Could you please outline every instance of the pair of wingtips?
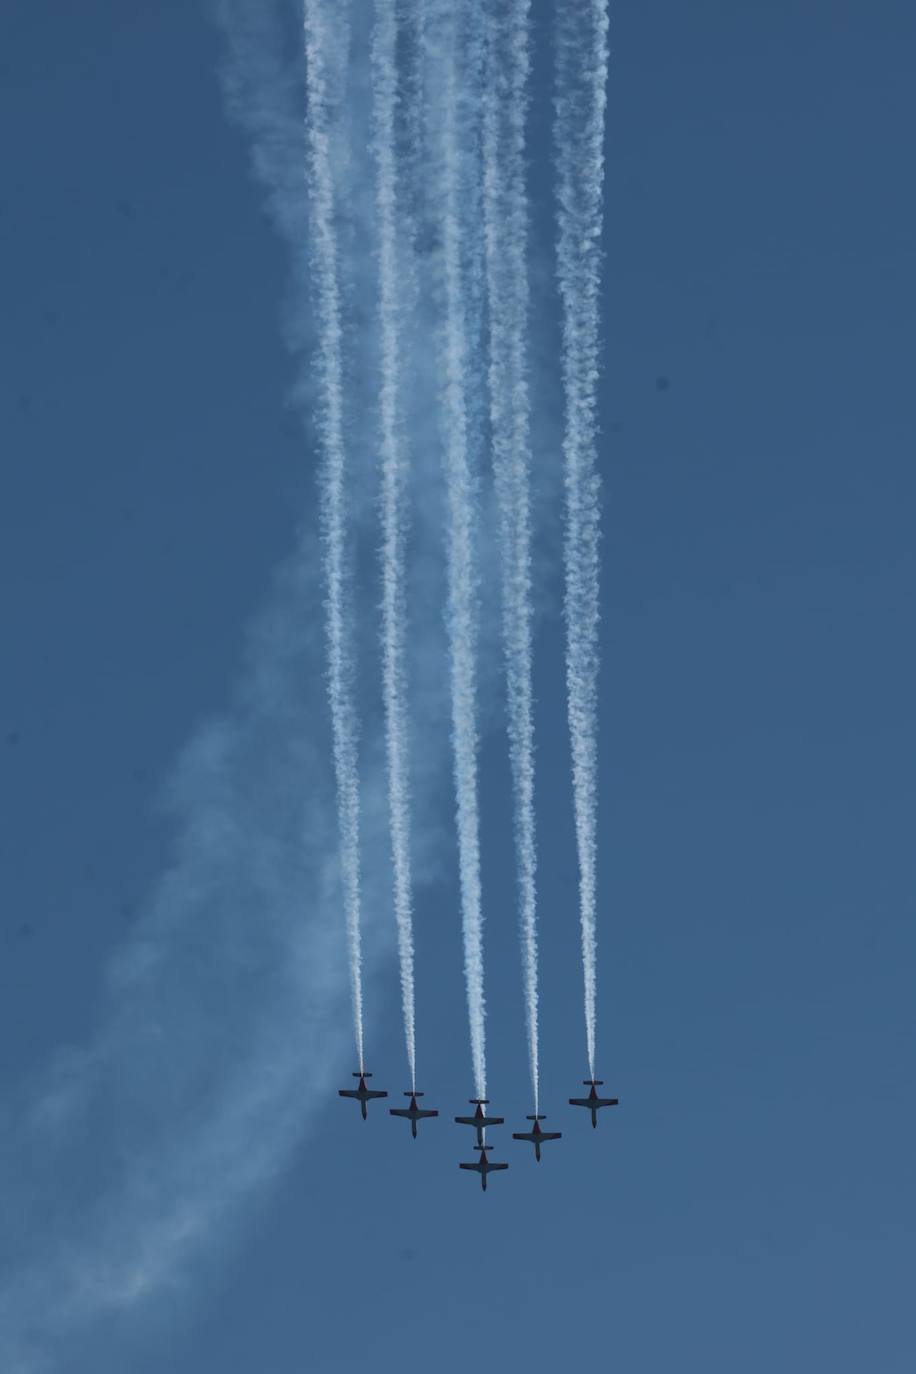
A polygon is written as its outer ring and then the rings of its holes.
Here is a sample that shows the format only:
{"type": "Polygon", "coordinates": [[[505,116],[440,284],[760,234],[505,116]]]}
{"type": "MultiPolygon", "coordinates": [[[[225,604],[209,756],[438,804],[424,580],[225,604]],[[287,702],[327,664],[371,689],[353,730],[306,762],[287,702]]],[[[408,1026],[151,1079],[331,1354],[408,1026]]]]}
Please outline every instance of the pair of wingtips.
{"type": "MultiPolygon", "coordinates": [[[[388,1097],[387,1091],[370,1089],[365,1081],[373,1076],[370,1072],[362,1070],[353,1074],[359,1081],[355,1089],[338,1089],[339,1096],[357,1100],[360,1104],[362,1119],[367,1120],[367,1106],[369,1101],[388,1097]]],[[[407,1108],[394,1108],[388,1109],[391,1115],[408,1119],[411,1123],[413,1138],[417,1136],[417,1121],[439,1116],[438,1110],[419,1108],[416,1098],[424,1096],[423,1091],[411,1090],[404,1093],[411,1100],[407,1108]]]]}

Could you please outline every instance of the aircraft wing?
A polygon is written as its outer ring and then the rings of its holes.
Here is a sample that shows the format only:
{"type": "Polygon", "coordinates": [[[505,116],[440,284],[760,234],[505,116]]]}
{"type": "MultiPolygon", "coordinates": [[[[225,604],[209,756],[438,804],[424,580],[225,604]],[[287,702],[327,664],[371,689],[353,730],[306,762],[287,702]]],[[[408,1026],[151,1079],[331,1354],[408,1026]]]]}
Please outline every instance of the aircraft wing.
{"type": "MultiPolygon", "coordinates": [[[[471,1163],[461,1162],[458,1166],[462,1169],[479,1172],[483,1169],[480,1163],[471,1163]]],[[[500,1167],[507,1167],[505,1166],[490,1166],[491,1168],[500,1167]]]]}
{"type": "Polygon", "coordinates": [[[493,1163],[488,1165],[488,1172],[503,1170],[505,1170],[509,1167],[508,1163],[503,1162],[501,1163],[493,1163]]]}
{"type": "Polygon", "coordinates": [[[599,1099],[597,1106],[598,1105],[604,1107],[611,1106],[619,1104],[619,1099],[615,1098],[611,1099],[599,1099]]]}
{"type": "MultiPolygon", "coordinates": [[[[512,1138],[517,1140],[521,1140],[534,1143],[537,1138],[532,1132],[513,1133],[512,1138]]],[[[542,1132],[541,1139],[545,1139],[550,1138],[542,1132]]]]}
{"type": "Polygon", "coordinates": [[[390,1114],[400,1117],[410,1119],[411,1114],[409,1109],[397,1108],[389,1109],[390,1114]]]}
{"type": "Polygon", "coordinates": [[[432,1109],[418,1109],[416,1113],[417,1118],[427,1119],[430,1118],[434,1118],[438,1116],[438,1110],[432,1109]]]}
{"type": "Polygon", "coordinates": [[[581,1099],[569,1099],[569,1104],[573,1105],[586,1107],[590,1107],[594,1104],[588,1099],[581,1099]]]}
{"type": "Polygon", "coordinates": [[[386,1098],[388,1095],[387,1091],[381,1090],[372,1090],[366,1089],[364,1096],[370,1099],[386,1098]]]}
{"type": "Polygon", "coordinates": [[[545,1141],[560,1139],[563,1133],[557,1132],[542,1132],[540,1138],[542,1142],[545,1141]]]}
{"type": "Polygon", "coordinates": [[[357,1090],[349,1090],[345,1089],[343,1090],[338,1090],[339,1095],[343,1097],[359,1099],[359,1094],[357,1090]]]}

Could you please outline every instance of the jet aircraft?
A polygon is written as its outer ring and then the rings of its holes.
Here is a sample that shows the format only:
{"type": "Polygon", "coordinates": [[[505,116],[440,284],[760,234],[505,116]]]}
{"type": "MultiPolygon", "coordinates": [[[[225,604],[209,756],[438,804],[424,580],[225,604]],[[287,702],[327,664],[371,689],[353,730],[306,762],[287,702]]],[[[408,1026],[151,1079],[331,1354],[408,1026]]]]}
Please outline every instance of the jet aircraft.
{"type": "Polygon", "coordinates": [[[417,1098],[426,1094],[414,1090],[403,1094],[410,1097],[410,1104],[408,1108],[395,1108],[389,1109],[390,1114],[394,1116],[408,1119],[411,1123],[411,1131],[413,1138],[417,1139],[417,1122],[422,1119],[438,1117],[438,1110],[420,1109],[417,1104],[417,1098]]]}
{"type": "Polygon", "coordinates": [[[359,1101],[363,1120],[367,1120],[367,1104],[369,1100],[388,1097],[387,1091],[372,1090],[367,1088],[365,1080],[372,1077],[371,1073],[361,1071],[352,1075],[360,1080],[357,1089],[344,1089],[338,1090],[341,1097],[352,1098],[359,1101]]]}
{"type": "Polygon", "coordinates": [[[542,1143],[555,1140],[561,1138],[562,1132],[546,1132],[542,1130],[539,1123],[546,1118],[541,1114],[536,1114],[532,1116],[527,1116],[526,1119],[534,1122],[533,1128],[527,1132],[513,1133],[513,1139],[529,1142],[534,1145],[536,1162],[540,1163],[541,1158],[541,1147],[542,1143]]]}
{"type": "MultiPolygon", "coordinates": [[[[475,1148],[483,1148],[483,1130],[488,1126],[493,1126],[504,1123],[504,1118],[490,1117],[486,1116],[482,1109],[484,1105],[489,1105],[489,1099],[470,1099],[469,1101],[477,1107],[473,1117],[463,1116],[457,1116],[453,1119],[459,1124],[466,1124],[476,1128],[477,1138],[475,1148]]],[[[467,1167],[477,1167],[472,1164],[467,1167]]]]}
{"type": "Polygon", "coordinates": [[[490,1163],[487,1157],[487,1152],[493,1147],[483,1144],[479,1144],[474,1147],[480,1152],[480,1159],[473,1163],[460,1162],[459,1167],[464,1170],[479,1172],[483,1192],[487,1190],[487,1177],[489,1173],[508,1169],[509,1165],[505,1163],[490,1163]]]}
{"type": "Polygon", "coordinates": [[[619,1098],[600,1098],[596,1090],[597,1086],[603,1086],[603,1080],[584,1080],[584,1086],[590,1086],[590,1092],[587,1098],[579,1098],[569,1099],[570,1105],[585,1107],[591,1111],[593,1129],[597,1126],[597,1112],[599,1108],[618,1105],[619,1098]]]}

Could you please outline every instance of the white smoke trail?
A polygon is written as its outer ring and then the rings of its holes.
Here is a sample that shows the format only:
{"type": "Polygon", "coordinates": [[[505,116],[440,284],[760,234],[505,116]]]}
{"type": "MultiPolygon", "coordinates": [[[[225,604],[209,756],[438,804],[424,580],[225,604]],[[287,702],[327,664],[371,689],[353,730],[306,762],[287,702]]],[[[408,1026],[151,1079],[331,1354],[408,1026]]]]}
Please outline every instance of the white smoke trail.
{"type": "Polygon", "coordinates": [[[564,446],[566,499],[565,547],[568,711],[572,754],[575,816],[580,883],[580,910],[587,1047],[590,1077],[595,1077],[596,1003],[597,714],[600,486],[596,462],[596,390],[598,374],[599,300],[604,161],[603,147],[608,55],[608,16],[606,0],[566,0],[557,13],[557,94],[555,102],[555,143],[558,180],[558,281],[563,313],[563,375],[566,409],[564,446]]]}
{"type": "MultiPolygon", "coordinates": [[[[334,778],[321,724],[323,648],[314,629],[320,608],[318,543],[306,529],[295,557],[278,572],[269,609],[250,634],[245,670],[226,715],[200,730],[182,760],[170,792],[177,823],[176,857],[111,969],[97,1034],[83,1048],[60,1053],[46,1081],[25,1085],[24,1100],[0,1101],[0,1193],[6,1200],[0,1257],[0,1368],[13,1374],[40,1374],[99,1365],[99,1326],[109,1317],[135,1324],[134,1340],[149,1344],[149,1306],[184,1304],[195,1298],[195,1270],[230,1253],[237,1223],[279,1178],[316,1120],[343,1065],[347,971],[338,947],[339,877],[334,833],[334,778]]],[[[303,302],[310,273],[302,151],[302,71],[284,50],[283,17],[267,0],[222,0],[219,10],[226,46],[224,85],[230,111],[251,136],[253,164],[288,243],[303,302]]],[[[411,722],[423,745],[413,784],[425,822],[414,837],[413,882],[429,884],[441,872],[440,779],[445,763],[445,634],[438,602],[415,610],[410,678],[422,684],[411,722]]],[[[388,926],[377,907],[389,868],[385,770],[371,753],[363,767],[366,969],[370,972],[388,953],[388,926]]],[[[335,155],[336,198],[357,218],[370,212],[359,192],[372,172],[362,143],[348,166],[335,155]]],[[[296,355],[311,355],[311,313],[291,308],[287,339],[296,355]]],[[[416,532],[438,549],[441,518],[436,500],[417,502],[416,532]]],[[[359,418],[371,414],[372,398],[356,377],[352,403],[359,418]]],[[[423,408],[432,409],[437,390],[426,375],[414,384],[423,408]]],[[[368,421],[360,419],[354,455],[372,450],[368,421]]],[[[363,92],[368,72],[360,49],[350,83],[363,92]]],[[[129,1362],[119,1345],[130,1329],[119,1325],[111,1369],[129,1362]]],[[[370,501],[359,511],[363,540],[374,514],[370,501]]],[[[420,570],[423,583],[437,583],[438,561],[420,570]]]]}
{"type": "MultiPolygon", "coordinates": [[[[228,713],[199,734],[181,765],[173,794],[180,826],[176,858],[113,967],[97,1035],[80,1051],[61,1054],[48,1083],[0,1111],[0,1190],[6,1202],[0,1275],[0,1368],[19,1374],[83,1367],[83,1340],[92,1341],[91,1365],[98,1369],[98,1324],[108,1313],[135,1323],[134,1340],[149,1342],[147,1305],[160,1298],[193,1300],[195,1266],[230,1252],[234,1222],[281,1176],[321,1110],[342,1065],[347,973],[337,947],[338,867],[334,857],[333,775],[319,719],[321,647],[311,642],[318,609],[318,557],[306,532],[294,562],[279,576],[271,610],[252,635],[245,674],[228,713]]],[[[285,18],[269,0],[220,0],[228,57],[225,79],[230,107],[252,136],[252,156],[277,221],[290,241],[296,283],[309,279],[301,113],[302,68],[282,50],[285,18]]],[[[439,876],[442,846],[437,817],[445,741],[440,686],[446,657],[438,598],[440,524],[437,490],[414,500],[413,541],[425,551],[414,570],[418,584],[436,589],[421,611],[414,603],[409,645],[415,749],[412,779],[416,810],[412,876],[416,886],[439,876]]],[[[319,278],[318,326],[335,323],[338,365],[343,360],[343,290],[363,268],[334,245],[334,217],[351,215],[365,240],[372,211],[362,193],[372,174],[363,143],[330,158],[332,103],[346,45],[338,29],[343,3],[316,13],[320,48],[309,93],[321,123],[308,144],[316,238],[313,266],[330,261],[341,296],[319,278]]],[[[385,770],[372,755],[363,764],[362,822],[366,971],[382,957],[387,926],[373,905],[389,867],[385,770]]],[[[419,367],[411,378],[412,452],[435,453],[428,429],[439,382],[419,367]]],[[[357,433],[347,457],[368,469],[370,396],[355,368],[348,403],[357,433]]],[[[340,374],[324,357],[318,374],[324,426],[331,412],[341,447],[340,374]]],[[[311,314],[290,307],[288,340],[297,355],[311,349],[311,314]]],[[[415,363],[429,353],[429,308],[409,341],[415,363]]],[[[362,48],[349,81],[355,105],[368,86],[362,48]]],[[[364,541],[372,514],[369,500],[358,511],[364,541]]],[[[434,484],[427,465],[412,488],[434,484]]],[[[479,83],[469,82],[468,103],[480,102],[479,83]]],[[[471,691],[471,743],[477,744],[471,691]]]]}
{"type": "MultiPolygon", "coordinates": [[[[486,1060],[477,763],[477,592],[475,575],[476,497],[470,459],[467,385],[468,351],[461,252],[466,229],[463,191],[466,174],[465,155],[459,136],[460,109],[459,88],[460,36],[453,3],[441,0],[426,38],[431,65],[427,89],[437,105],[439,182],[441,250],[445,321],[442,343],[442,396],[448,511],[448,616],[453,753],[465,971],[472,1061],[476,1096],[486,1098],[486,1060]]],[[[472,101],[479,92],[466,90],[461,93],[472,101]]],[[[461,72],[470,86],[474,73],[461,72]]]]}
{"type": "Polygon", "coordinates": [[[312,253],[319,332],[317,363],[322,383],[317,425],[324,456],[321,489],[321,516],[325,555],[328,679],[337,797],[341,873],[348,944],[355,1037],[360,1072],[364,1070],[362,968],[360,916],[360,811],[358,761],[359,724],[355,702],[352,608],[346,546],[347,517],[346,480],[347,466],[343,413],[343,338],[332,164],[332,131],[341,111],[338,102],[348,55],[347,6],[338,2],[330,13],[320,0],[305,0],[304,19],[308,109],[307,130],[312,253]]]}
{"type": "Polygon", "coordinates": [[[534,740],[532,692],[530,457],[530,416],[526,345],[529,293],[527,271],[528,220],[525,172],[525,127],[528,101],[530,0],[507,0],[488,11],[487,75],[483,105],[484,212],[490,335],[490,420],[500,524],[503,636],[508,703],[508,724],[514,792],[514,817],[528,1051],[535,1112],[539,1111],[538,976],[536,889],[537,866],[534,801],[534,740]]]}
{"type": "Polygon", "coordinates": [[[396,0],[376,0],[372,53],[372,65],[376,216],[378,237],[379,321],[381,357],[380,419],[382,471],[382,650],[390,829],[405,1038],[412,1090],[416,1088],[414,953],[410,848],[410,800],[407,744],[405,650],[406,620],[404,577],[407,461],[402,416],[402,355],[400,298],[406,286],[398,251],[397,184],[394,123],[397,98],[396,42],[397,38],[396,0]]]}

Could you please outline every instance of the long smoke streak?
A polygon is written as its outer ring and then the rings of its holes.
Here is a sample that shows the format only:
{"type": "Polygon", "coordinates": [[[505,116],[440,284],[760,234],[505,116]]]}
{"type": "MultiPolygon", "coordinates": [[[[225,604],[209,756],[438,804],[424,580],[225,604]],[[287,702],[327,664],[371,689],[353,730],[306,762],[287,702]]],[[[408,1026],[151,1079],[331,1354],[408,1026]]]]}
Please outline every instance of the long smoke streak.
{"type": "Polygon", "coordinates": [[[467,385],[468,350],[461,254],[465,235],[463,188],[464,161],[459,141],[459,61],[460,36],[452,3],[440,3],[433,32],[426,37],[432,63],[428,87],[441,102],[439,140],[442,272],[445,309],[442,400],[448,504],[448,614],[453,753],[465,970],[472,1061],[476,1096],[486,1098],[486,1061],[477,764],[477,592],[475,580],[476,502],[470,460],[467,385]]]}
{"type": "Polygon", "coordinates": [[[406,622],[404,581],[406,455],[402,421],[401,320],[399,300],[404,288],[399,260],[397,234],[398,213],[394,123],[397,98],[396,42],[397,24],[395,0],[376,0],[372,53],[374,145],[376,176],[375,195],[378,232],[379,318],[381,357],[380,417],[382,472],[382,652],[390,829],[404,1027],[412,1090],[416,1088],[414,953],[410,843],[411,830],[407,740],[405,650],[406,622]]]}
{"type": "MultiPolygon", "coordinates": [[[[0,1365],[21,1374],[71,1367],[81,1359],[75,1344],[106,1312],[136,1322],[138,1341],[149,1336],[143,1305],[179,1290],[193,1295],[195,1264],[226,1249],[237,1219],[287,1168],[341,1067],[346,974],[338,955],[334,916],[339,906],[331,775],[320,725],[320,652],[311,644],[318,570],[307,535],[265,625],[254,635],[239,703],[198,739],[182,767],[178,801],[182,836],[175,864],[118,960],[98,1036],[74,1060],[65,1053],[29,1111],[4,1116],[4,1194],[10,1202],[3,1243],[23,1251],[0,1290],[0,1365]],[[100,1181],[85,1182],[87,1159],[100,1181]]],[[[254,160],[277,222],[291,242],[295,280],[316,287],[318,311],[295,311],[293,353],[310,347],[313,317],[324,347],[316,371],[326,483],[331,435],[350,478],[361,457],[368,490],[372,397],[356,366],[348,375],[349,449],[344,454],[342,404],[345,292],[362,268],[335,232],[337,218],[358,220],[363,242],[378,224],[365,193],[373,171],[363,142],[342,150],[349,160],[342,172],[336,125],[344,82],[346,3],[308,3],[309,103],[317,122],[308,132],[308,178],[303,177],[300,66],[262,44],[262,29],[285,30],[279,3],[219,0],[233,68],[229,99],[252,136],[254,160]],[[306,267],[306,178],[312,211],[311,272],[306,267]]],[[[438,785],[445,734],[438,691],[445,659],[440,612],[429,603],[414,610],[407,645],[415,691],[410,723],[419,741],[412,776],[416,808],[412,879],[429,884],[439,875],[438,785]]],[[[470,107],[482,102],[472,60],[451,86],[452,210],[464,218],[452,235],[452,305],[465,320],[463,393],[476,385],[462,254],[473,257],[481,247],[466,192],[470,107]]],[[[388,872],[384,771],[372,755],[363,764],[363,805],[348,812],[355,828],[336,837],[346,884],[348,850],[341,837],[362,832],[366,971],[382,959],[385,927],[372,903],[388,872]]],[[[476,783],[475,656],[471,639],[470,719],[479,999],[479,1091],[485,1092],[476,783]]],[[[337,544],[339,636],[337,672],[355,728],[343,541],[337,544]]],[[[414,544],[438,552],[439,506],[428,496],[413,505],[414,544]]],[[[426,372],[410,384],[416,415],[432,415],[437,391],[426,372]]],[[[364,48],[353,34],[357,66],[348,83],[354,105],[368,88],[364,48]]],[[[420,156],[409,188],[439,221],[420,156]]],[[[466,529],[474,532],[469,456],[475,442],[464,433],[466,529]]],[[[361,1056],[359,928],[351,971],[361,1056]]],[[[411,453],[434,453],[427,428],[411,420],[411,453]]],[[[435,555],[417,567],[418,584],[437,580],[435,555]]],[[[423,310],[423,338],[411,340],[415,357],[427,351],[429,312],[423,310]]],[[[372,511],[368,500],[359,507],[362,539],[368,540],[372,511]]],[[[321,510],[328,601],[327,500],[321,510]]],[[[344,759],[355,778],[356,728],[344,759]]],[[[469,580],[470,627],[476,632],[473,581],[469,580]]],[[[335,731],[333,765],[339,783],[342,770],[335,731]]],[[[410,11],[422,15],[426,0],[412,0],[410,11]]],[[[354,890],[359,920],[360,864],[354,890]]]]}
{"type": "Polygon", "coordinates": [[[531,0],[508,0],[488,13],[488,70],[483,107],[484,215],[490,331],[490,419],[500,526],[504,653],[508,703],[508,727],[514,791],[514,818],[528,1051],[535,1112],[539,1111],[538,976],[536,888],[537,866],[534,801],[534,742],[532,690],[530,458],[530,414],[526,346],[529,294],[526,260],[528,221],[525,175],[525,130],[529,68],[528,23],[531,0]]]}
{"type": "Polygon", "coordinates": [[[336,94],[347,59],[348,37],[346,6],[337,4],[331,17],[320,0],[305,0],[304,15],[308,110],[307,135],[312,244],[319,336],[317,355],[321,389],[317,425],[322,448],[321,517],[325,559],[328,677],[338,814],[341,877],[348,943],[355,1038],[360,1071],[364,1069],[361,930],[360,925],[360,810],[358,764],[358,721],[354,695],[353,630],[346,548],[346,454],[343,417],[343,338],[331,149],[336,94]]]}
{"type": "Polygon", "coordinates": [[[596,464],[596,392],[598,373],[600,254],[604,164],[603,146],[608,54],[608,17],[606,0],[566,0],[557,13],[557,94],[555,102],[555,139],[558,180],[558,280],[563,312],[563,375],[566,413],[564,445],[566,500],[565,548],[568,712],[572,754],[575,815],[580,884],[580,910],[587,1050],[591,1078],[595,1077],[596,1006],[597,708],[599,585],[600,482],[596,464]]]}

